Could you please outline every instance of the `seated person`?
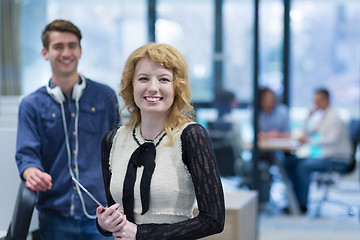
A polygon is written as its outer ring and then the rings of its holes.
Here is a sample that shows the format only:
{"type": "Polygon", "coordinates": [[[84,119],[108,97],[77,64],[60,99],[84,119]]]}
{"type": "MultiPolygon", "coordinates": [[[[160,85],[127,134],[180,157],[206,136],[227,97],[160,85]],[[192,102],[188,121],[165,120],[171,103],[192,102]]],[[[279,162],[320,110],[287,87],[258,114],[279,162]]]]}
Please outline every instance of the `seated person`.
{"type": "Polygon", "coordinates": [[[294,189],[302,212],[306,214],[307,208],[309,187],[311,180],[311,176],[313,172],[320,172],[333,171],[344,172],[349,168],[351,163],[352,147],[347,125],[344,122],[330,106],[330,98],[328,90],[324,89],[319,89],[315,91],[314,98],[315,107],[310,112],[304,124],[304,136],[299,140],[304,144],[309,144],[321,147],[321,154],[317,158],[295,159],[288,161],[286,165],[289,176],[293,183],[294,189]],[[309,130],[307,127],[308,123],[313,117],[315,112],[321,115],[317,122],[309,130]],[[318,138],[310,138],[316,134],[318,134],[318,138]]]}
{"type": "MultiPolygon", "coordinates": [[[[277,101],[275,93],[272,89],[264,87],[260,91],[260,109],[258,119],[259,126],[258,139],[259,141],[270,138],[288,138],[290,135],[289,118],[289,114],[287,106],[277,101]]],[[[259,199],[261,203],[267,203],[270,199],[270,190],[272,183],[272,176],[269,171],[270,167],[274,162],[273,159],[274,157],[273,152],[259,151],[259,155],[258,168],[261,174],[259,188],[259,199]]],[[[289,153],[286,153],[287,158],[293,157],[293,155],[289,153]]]]}
{"type": "Polygon", "coordinates": [[[269,88],[264,88],[260,90],[260,109],[258,121],[259,121],[259,131],[258,136],[259,140],[270,138],[286,138],[290,136],[289,131],[289,114],[287,106],[283,104],[277,102],[276,97],[274,91],[269,88]]]}

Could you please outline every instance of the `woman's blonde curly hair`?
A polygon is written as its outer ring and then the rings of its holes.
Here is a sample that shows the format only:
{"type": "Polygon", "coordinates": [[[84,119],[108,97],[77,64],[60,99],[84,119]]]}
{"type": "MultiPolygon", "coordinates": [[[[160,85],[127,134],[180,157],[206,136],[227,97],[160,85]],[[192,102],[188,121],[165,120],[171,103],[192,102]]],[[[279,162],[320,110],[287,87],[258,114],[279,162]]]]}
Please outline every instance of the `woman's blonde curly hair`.
{"type": "Polygon", "coordinates": [[[127,127],[136,127],[141,121],[141,117],[140,110],[134,102],[133,80],[135,72],[135,68],[139,60],[143,58],[149,58],[155,62],[163,65],[167,69],[172,71],[173,75],[173,81],[175,90],[174,97],[174,101],[170,109],[168,121],[165,127],[165,130],[170,140],[165,144],[169,145],[173,144],[173,129],[179,129],[186,123],[194,120],[194,110],[190,102],[191,98],[190,90],[188,82],[188,68],[184,57],[173,47],[167,44],[158,44],[151,42],[136,49],[128,58],[123,71],[121,82],[121,89],[119,94],[122,98],[124,102],[124,106],[121,110],[127,109],[130,114],[129,120],[126,124],[127,127]]]}

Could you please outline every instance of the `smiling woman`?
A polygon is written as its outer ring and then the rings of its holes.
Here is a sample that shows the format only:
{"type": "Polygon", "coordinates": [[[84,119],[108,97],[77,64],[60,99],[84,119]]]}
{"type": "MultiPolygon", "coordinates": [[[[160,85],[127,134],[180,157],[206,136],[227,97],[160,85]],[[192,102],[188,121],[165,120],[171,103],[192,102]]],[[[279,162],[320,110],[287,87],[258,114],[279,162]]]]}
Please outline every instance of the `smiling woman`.
{"type": "Polygon", "coordinates": [[[221,232],[224,226],[225,211],[223,191],[212,145],[206,130],[201,125],[194,123],[189,115],[192,109],[190,102],[190,92],[188,82],[187,65],[182,55],[174,48],[167,44],[148,43],[134,51],[127,60],[122,77],[120,94],[130,115],[130,121],[124,126],[107,134],[102,143],[102,162],[104,182],[109,208],[98,207],[97,213],[99,230],[103,235],[131,239],[197,239],[221,232]],[[193,218],[193,214],[195,199],[199,208],[199,215],[193,218]],[[212,188],[211,193],[206,190],[212,188]]]}
{"type": "MultiPolygon", "coordinates": [[[[154,71],[154,67],[159,71],[155,74],[160,74],[157,78],[161,85],[172,85],[174,93],[173,94],[173,103],[170,108],[168,116],[169,120],[164,128],[172,142],[172,129],[187,122],[194,117],[193,109],[190,103],[190,87],[188,83],[188,68],[184,57],[173,47],[167,44],[161,44],[149,43],[135,50],[129,57],[125,65],[122,77],[120,95],[124,101],[124,105],[123,109],[127,109],[131,115],[127,126],[137,126],[141,121],[140,107],[136,104],[134,96],[134,84],[136,75],[136,71],[144,71],[145,68],[146,59],[150,60],[150,65],[146,64],[148,68],[147,71],[154,71]],[[164,78],[161,74],[165,74],[169,78],[164,78]]],[[[160,131],[163,129],[157,129],[160,131]]]]}
{"type": "MultiPolygon", "coordinates": [[[[142,58],[136,65],[133,83],[135,104],[139,107],[142,117],[146,116],[148,117],[157,119],[157,121],[162,122],[165,126],[166,119],[174,100],[174,92],[173,75],[171,71],[165,68],[162,64],[154,62],[151,58],[142,58]]],[[[148,139],[152,139],[155,136],[143,136],[148,139]]]]}

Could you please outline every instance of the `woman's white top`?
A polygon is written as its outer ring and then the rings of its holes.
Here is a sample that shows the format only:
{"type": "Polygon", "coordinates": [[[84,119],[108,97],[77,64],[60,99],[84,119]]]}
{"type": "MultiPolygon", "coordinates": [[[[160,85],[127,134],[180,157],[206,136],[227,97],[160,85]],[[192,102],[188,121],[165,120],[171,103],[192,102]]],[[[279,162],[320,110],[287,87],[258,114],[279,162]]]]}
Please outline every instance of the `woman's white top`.
{"type": "MultiPolygon", "coordinates": [[[[144,166],[137,168],[136,181],[134,187],[134,216],[136,224],[151,223],[173,223],[182,221],[191,218],[195,202],[195,193],[192,180],[187,168],[182,159],[181,134],[188,124],[185,124],[181,129],[174,134],[174,144],[169,146],[164,144],[169,140],[167,135],[161,140],[161,133],[154,141],[156,148],[155,167],[150,186],[150,201],[149,210],[143,215],[141,215],[142,207],[140,193],[140,182],[144,166]],[[160,141],[160,145],[156,145],[160,141]]],[[[126,127],[120,127],[115,135],[110,155],[110,168],[112,173],[110,185],[110,190],[114,200],[122,205],[123,186],[129,160],[132,154],[139,146],[135,140],[133,134],[133,129],[126,127]]],[[[139,127],[135,127],[135,137],[141,144],[145,143],[141,135],[139,127]]],[[[124,212],[121,205],[118,211],[124,212]]]]}

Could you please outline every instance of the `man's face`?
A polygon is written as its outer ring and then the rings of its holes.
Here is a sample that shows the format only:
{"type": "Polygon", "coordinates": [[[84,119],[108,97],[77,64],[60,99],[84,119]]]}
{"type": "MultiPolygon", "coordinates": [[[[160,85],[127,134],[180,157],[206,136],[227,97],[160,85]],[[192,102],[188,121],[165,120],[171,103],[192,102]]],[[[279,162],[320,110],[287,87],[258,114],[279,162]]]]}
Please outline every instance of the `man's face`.
{"type": "Polygon", "coordinates": [[[327,98],[322,95],[323,94],[315,93],[314,98],[314,103],[316,107],[316,108],[321,109],[326,109],[328,106],[328,102],[327,98]]]}
{"type": "Polygon", "coordinates": [[[67,77],[77,72],[78,61],[80,58],[82,53],[80,43],[78,39],[75,34],[67,32],[60,32],[52,31],[49,35],[49,49],[42,48],[42,54],[45,60],[49,60],[53,71],[53,75],[57,75],[63,77],[67,77]]]}

